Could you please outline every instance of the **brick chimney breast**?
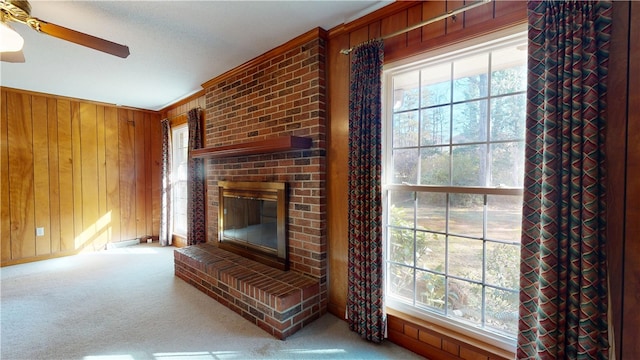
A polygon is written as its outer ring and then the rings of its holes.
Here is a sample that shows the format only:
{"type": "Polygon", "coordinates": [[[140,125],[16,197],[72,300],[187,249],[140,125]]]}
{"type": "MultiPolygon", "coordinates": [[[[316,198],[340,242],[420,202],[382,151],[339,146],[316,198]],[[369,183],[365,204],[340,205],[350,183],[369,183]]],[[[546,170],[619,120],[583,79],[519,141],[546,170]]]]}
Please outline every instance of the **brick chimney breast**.
{"type": "Polygon", "coordinates": [[[320,284],[320,313],[326,312],[327,301],[326,220],[326,167],[325,163],[326,145],[326,32],[319,28],[310,31],[204,84],[206,94],[205,147],[225,146],[285,136],[298,136],[312,139],[311,149],[211,159],[206,159],[208,242],[216,245],[218,241],[218,180],[237,181],[286,182],[288,187],[287,231],[290,271],[317,278],[320,284]]]}

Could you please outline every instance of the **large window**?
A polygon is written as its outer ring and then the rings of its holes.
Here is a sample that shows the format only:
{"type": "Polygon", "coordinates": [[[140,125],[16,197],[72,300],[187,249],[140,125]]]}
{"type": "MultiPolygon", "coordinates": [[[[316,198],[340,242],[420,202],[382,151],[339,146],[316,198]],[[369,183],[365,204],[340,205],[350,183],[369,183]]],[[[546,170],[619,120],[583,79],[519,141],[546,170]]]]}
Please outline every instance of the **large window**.
{"type": "Polygon", "coordinates": [[[520,239],[523,177],[526,71],[526,38],[519,36],[450,54],[399,67],[385,69],[384,186],[386,284],[385,291],[388,306],[450,326],[509,344],[517,333],[520,239]]]}
{"type": "Polygon", "coordinates": [[[188,129],[187,124],[172,128],[172,200],[173,222],[173,230],[174,234],[187,237],[187,196],[188,142],[188,129]]]}

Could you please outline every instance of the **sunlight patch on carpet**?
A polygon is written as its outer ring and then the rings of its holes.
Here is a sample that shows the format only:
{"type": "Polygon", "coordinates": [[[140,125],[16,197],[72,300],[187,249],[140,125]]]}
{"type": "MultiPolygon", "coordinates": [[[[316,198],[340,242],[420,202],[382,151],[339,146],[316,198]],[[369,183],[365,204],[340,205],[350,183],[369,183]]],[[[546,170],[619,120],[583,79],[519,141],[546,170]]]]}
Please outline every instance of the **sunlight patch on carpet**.
{"type": "Polygon", "coordinates": [[[147,255],[151,255],[158,254],[158,251],[150,247],[129,246],[131,247],[114,248],[93,253],[91,254],[102,255],[118,255],[124,254],[147,255]]]}
{"type": "Polygon", "coordinates": [[[304,355],[323,355],[340,354],[344,354],[347,352],[343,349],[292,349],[288,350],[284,350],[283,352],[288,353],[304,355]]]}
{"type": "Polygon", "coordinates": [[[242,355],[236,351],[213,351],[211,352],[185,352],[163,353],[154,353],[153,356],[155,359],[162,360],[176,360],[185,359],[192,360],[231,359],[238,358],[242,355]]]}

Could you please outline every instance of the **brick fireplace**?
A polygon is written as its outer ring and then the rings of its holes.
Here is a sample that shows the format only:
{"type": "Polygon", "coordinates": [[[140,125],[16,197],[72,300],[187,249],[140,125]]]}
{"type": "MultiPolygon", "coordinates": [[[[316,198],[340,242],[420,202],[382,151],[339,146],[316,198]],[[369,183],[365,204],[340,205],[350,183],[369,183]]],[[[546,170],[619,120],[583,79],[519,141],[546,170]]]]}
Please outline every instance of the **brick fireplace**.
{"type": "MultiPolygon", "coordinates": [[[[286,137],[310,139],[309,148],[246,154],[208,157],[205,162],[207,197],[207,236],[209,246],[218,244],[218,227],[219,205],[218,181],[241,182],[273,182],[286,183],[288,193],[286,231],[288,246],[290,276],[313,279],[317,285],[317,304],[302,307],[310,309],[306,315],[298,315],[294,331],[326,312],[327,303],[326,189],[325,157],[326,149],[326,32],[319,28],[308,32],[269,52],[203,84],[206,94],[205,147],[211,149],[226,149],[245,144],[286,137]]],[[[273,314],[275,308],[262,309],[273,314]]]]}

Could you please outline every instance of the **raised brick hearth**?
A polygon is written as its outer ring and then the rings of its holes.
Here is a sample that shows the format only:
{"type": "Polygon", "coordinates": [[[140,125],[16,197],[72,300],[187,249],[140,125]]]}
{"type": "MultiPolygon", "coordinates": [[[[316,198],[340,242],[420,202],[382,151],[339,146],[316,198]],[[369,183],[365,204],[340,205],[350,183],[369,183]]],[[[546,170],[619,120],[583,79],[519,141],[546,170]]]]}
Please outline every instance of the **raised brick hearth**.
{"type": "Polygon", "coordinates": [[[277,338],[283,340],[320,316],[320,287],[319,280],[299,273],[282,271],[223,250],[211,244],[205,243],[175,250],[174,258],[176,275],[277,338]]]}

